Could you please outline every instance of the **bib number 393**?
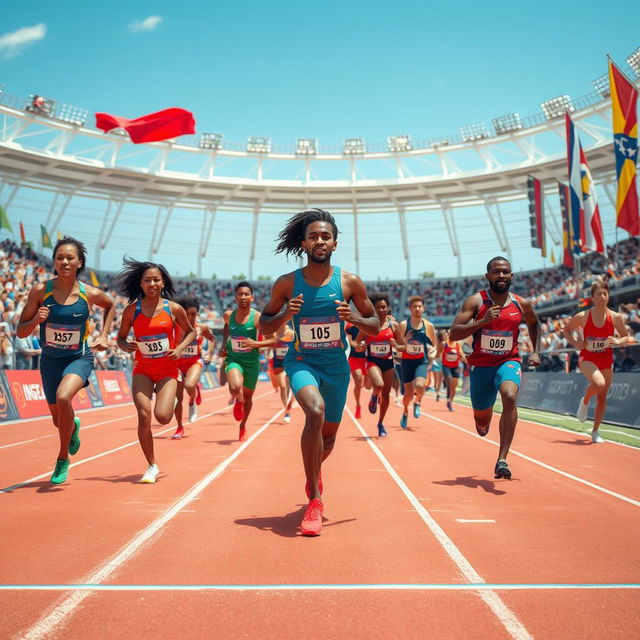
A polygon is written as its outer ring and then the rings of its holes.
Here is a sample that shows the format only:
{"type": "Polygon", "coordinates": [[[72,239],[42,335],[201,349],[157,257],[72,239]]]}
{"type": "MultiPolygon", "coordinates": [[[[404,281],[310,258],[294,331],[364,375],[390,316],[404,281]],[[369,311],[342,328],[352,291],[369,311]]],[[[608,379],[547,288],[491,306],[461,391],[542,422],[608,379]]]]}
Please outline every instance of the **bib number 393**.
{"type": "Polygon", "coordinates": [[[45,338],[47,347],[66,350],[78,350],[80,342],[80,328],[77,326],[68,326],[48,323],[46,326],[45,338]]]}
{"type": "Polygon", "coordinates": [[[302,348],[313,349],[324,349],[328,348],[341,347],[340,334],[340,322],[337,317],[329,317],[325,318],[304,318],[300,320],[300,342],[302,348]]]}
{"type": "Polygon", "coordinates": [[[510,332],[505,332],[485,330],[482,333],[480,346],[482,351],[494,354],[505,354],[510,352],[513,347],[513,334],[510,332]]]}

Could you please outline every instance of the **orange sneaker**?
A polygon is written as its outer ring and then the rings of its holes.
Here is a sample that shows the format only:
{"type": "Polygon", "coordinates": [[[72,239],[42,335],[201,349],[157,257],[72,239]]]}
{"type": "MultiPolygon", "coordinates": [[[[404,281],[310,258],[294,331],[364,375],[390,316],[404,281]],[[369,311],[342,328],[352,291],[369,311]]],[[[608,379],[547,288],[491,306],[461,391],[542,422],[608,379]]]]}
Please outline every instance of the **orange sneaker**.
{"type": "MultiPolygon", "coordinates": [[[[318,480],[319,490],[322,495],[323,492],[323,485],[321,473],[320,472],[318,480]]],[[[308,481],[305,485],[305,491],[308,499],[310,499],[311,495],[309,484],[308,481]]]]}
{"type": "Polygon", "coordinates": [[[355,416],[356,419],[360,419],[361,417],[361,407],[356,405],[355,416]]]}
{"type": "Polygon", "coordinates": [[[241,422],[244,418],[244,404],[235,399],[235,403],[233,409],[233,416],[236,421],[241,422]]]}
{"type": "Polygon", "coordinates": [[[323,503],[318,498],[310,501],[304,515],[300,526],[301,534],[304,536],[317,536],[321,534],[322,523],[323,503]]]}
{"type": "Polygon", "coordinates": [[[245,441],[247,436],[246,435],[246,428],[242,428],[242,426],[239,431],[239,441],[245,441]]]}

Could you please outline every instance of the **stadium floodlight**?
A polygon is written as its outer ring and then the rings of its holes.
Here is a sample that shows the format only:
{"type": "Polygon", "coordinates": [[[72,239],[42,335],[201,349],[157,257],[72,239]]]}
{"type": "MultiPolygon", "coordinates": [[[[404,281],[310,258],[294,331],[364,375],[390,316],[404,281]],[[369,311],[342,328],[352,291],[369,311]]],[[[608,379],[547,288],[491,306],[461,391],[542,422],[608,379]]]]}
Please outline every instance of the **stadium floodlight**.
{"type": "Polygon", "coordinates": [[[471,142],[487,138],[489,136],[484,123],[481,122],[459,127],[459,130],[461,137],[464,142],[471,142]]]}
{"type": "Polygon", "coordinates": [[[30,94],[28,103],[24,106],[26,111],[48,117],[54,117],[56,109],[56,101],[37,94],[30,94]]]}
{"type": "Polygon", "coordinates": [[[609,77],[608,74],[603,74],[592,81],[594,88],[599,95],[603,98],[608,98],[610,95],[609,77]]]}
{"type": "Polygon", "coordinates": [[[492,124],[497,135],[500,135],[519,130],[523,128],[522,122],[518,113],[512,113],[496,118],[492,119],[492,124]]]}
{"type": "Polygon", "coordinates": [[[222,149],[223,145],[223,135],[218,133],[209,133],[203,132],[200,136],[199,144],[199,148],[203,149],[216,150],[222,149]]]}
{"type": "Polygon", "coordinates": [[[63,104],[58,111],[57,119],[64,122],[79,126],[84,126],[88,116],[88,110],[86,109],[67,104],[63,104]]]}
{"type": "Polygon", "coordinates": [[[626,59],[627,64],[632,68],[637,78],[640,78],[640,47],[633,52],[633,53],[629,55],[626,59]]]}
{"type": "Polygon", "coordinates": [[[300,155],[315,155],[317,152],[317,140],[311,139],[299,138],[297,141],[295,154],[300,155]]]}
{"type": "Polygon", "coordinates": [[[362,138],[352,138],[344,140],[343,153],[346,155],[355,155],[362,154],[366,153],[366,141],[362,138]]]}
{"type": "Polygon", "coordinates": [[[413,148],[410,137],[409,135],[402,135],[398,136],[391,136],[387,137],[388,150],[393,153],[406,152],[411,151],[413,148]]]}
{"type": "Polygon", "coordinates": [[[546,119],[551,120],[564,116],[566,111],[573,112],[575,109],[568,95],[562,95],[547,101],[541,104],[542,110],[546,119]]]}
{"type": "Polygon", "coordinates": [[[263,137],[249,137],[246,147],[246,151],[252,153],[256,153],[263,154],[270,153],[271,149],[271,138],[263,137]]]}
{"type": "Polygon", "coordinates": [[[436,149],[442,146],[447,146],[450,144],[450,140],[446,138],[437,138],[439,139],[434,139],[430,140],[429,145],[431,148],[436,149]]]}

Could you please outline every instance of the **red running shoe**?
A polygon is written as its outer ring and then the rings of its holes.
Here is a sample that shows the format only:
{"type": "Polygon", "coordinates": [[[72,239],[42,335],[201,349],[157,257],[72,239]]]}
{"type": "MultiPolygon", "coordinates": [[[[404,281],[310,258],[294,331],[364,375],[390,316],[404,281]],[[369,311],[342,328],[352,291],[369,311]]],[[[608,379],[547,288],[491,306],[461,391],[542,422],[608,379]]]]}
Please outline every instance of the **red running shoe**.
{"type": "MultiPolygon", "coordinates": [[[[323,492],[323,485],[321,473],[319,475],[318,482],[319,490],[322,495],[323,492]]],[[[305,487],[305,491],[308,499],[310,499],[311,495],[310,487],[308,482],[306,482],[305,487]]]]}
{"type": "Polygon", "coordinates": [[[356,406],[355,417],[356,419],[360,419],[361,417],[361,408],[360,406],[356,406]]]}
{"type": "Polygon", "coordinates": [[[241,422],[244,418],[244,407],[243,403],[242,403],[237,400],[235,400],[233,411],[233,416],[236,421],[241,422]]]}
{"type": "Polygon", "coordinates": [[[300,526],[301,534],[304,536],[316,536],[320,535],[322,526],[322,521],[323,505],[320,499],[315,499],[310,501],[304,515],[300,526]]]}
{"type": "Polygon", "coordinates": [[[239,431],[239,441],[241,441],[241,442],[246,440],[246,428],[242,428],[242,426],[239,431]]]}
{"type": "Polygon", "coordinates": [[[195,392],[195,401],[196,405],[200,405],[202,401],[201,390],[200,384],[197,384],[195,392]]]}

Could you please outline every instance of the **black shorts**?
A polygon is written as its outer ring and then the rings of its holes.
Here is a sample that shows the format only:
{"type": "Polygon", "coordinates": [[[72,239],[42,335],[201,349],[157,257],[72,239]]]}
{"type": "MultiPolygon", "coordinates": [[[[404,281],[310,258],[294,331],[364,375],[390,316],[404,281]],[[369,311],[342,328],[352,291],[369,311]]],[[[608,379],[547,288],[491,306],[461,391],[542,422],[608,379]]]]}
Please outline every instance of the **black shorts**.
{"type": "Polygon", "coordinates": [[[448,377],[456,378],[456,379],[460,378],[460,367],[448,367],[443,365],[443,374],[445,378],[450,378],[448,377]]]}
{"type": "Polygon", "coordinates": [[[367,359],[367,366],[374,365],[379,367],[382,373],[394,368],[393,358],[380,358],[368,356],[367,359]]]}

